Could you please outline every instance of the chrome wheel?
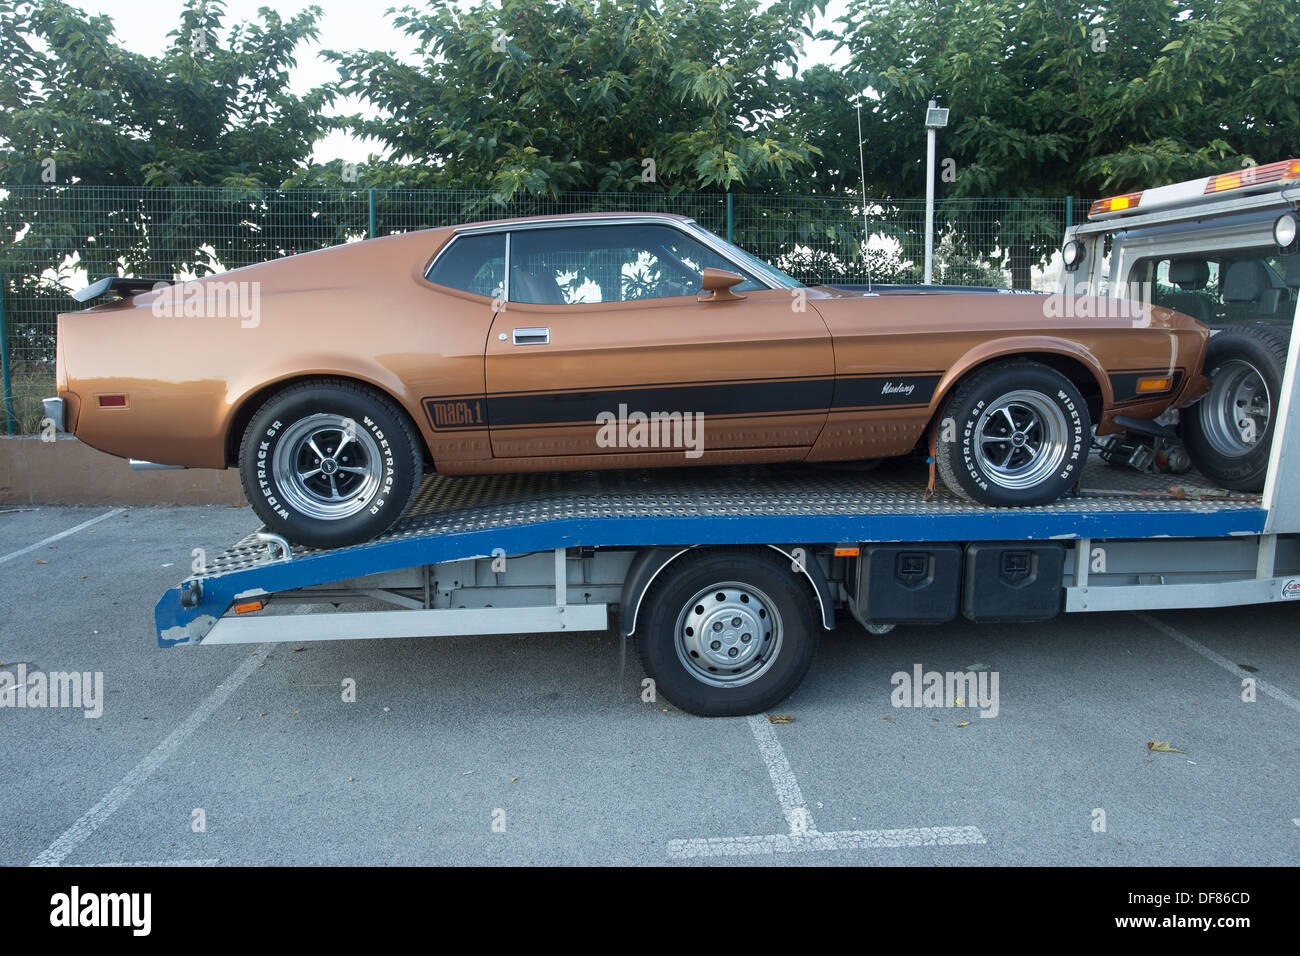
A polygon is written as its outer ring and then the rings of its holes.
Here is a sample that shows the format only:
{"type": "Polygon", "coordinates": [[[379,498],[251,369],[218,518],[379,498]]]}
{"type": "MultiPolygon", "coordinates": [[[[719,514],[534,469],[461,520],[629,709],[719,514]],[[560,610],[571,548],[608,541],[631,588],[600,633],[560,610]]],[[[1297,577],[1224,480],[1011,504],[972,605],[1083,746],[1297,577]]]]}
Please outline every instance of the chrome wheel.
{"type": "Polygon", "coordinates": [[[380,487],[383,471],[383,460],[376,439],[350,419],[336,414],[313,414],[290,425],[276,446],[272,463],[272,477],[284,500],[300,513],[316,519],[335,520],[351,517],[369,506],[380,487]]]}
{"type": "Polygon", "coordinates": [[[989,481],[1008,489],[1022,489],[1037,486],[1060,468],[1068,449],[1068,425],[1065,413],[1048,395],[1032,390],[1017,390],[1003,395],[990,404],[979,417],[975,425],[973,454],[980,470],[989,481]]]}
{"type": "Polygon", "coordinates": [[[728,580],[701,590],[681,609],[674,631],[677,656],[688,672],[699,681],[712,686],[735,687],[750,683],[764,674],[778,657],[782,639],[782,621],[773,601],[761,591],[749,585],[728,580]]]}
{"type": "Polygon", "coordinates": [[[1266,381],[1254,365],[1241,359],[1233,359],[1219,366],[1213,372],[1211,390],[1198,404],[1198,412],[1206,439],[1214,451],[1223,456],[1232,458],[1246,456],[1257,447],[1268,425],[1271,409],[1271,398],[1266,381]]]}

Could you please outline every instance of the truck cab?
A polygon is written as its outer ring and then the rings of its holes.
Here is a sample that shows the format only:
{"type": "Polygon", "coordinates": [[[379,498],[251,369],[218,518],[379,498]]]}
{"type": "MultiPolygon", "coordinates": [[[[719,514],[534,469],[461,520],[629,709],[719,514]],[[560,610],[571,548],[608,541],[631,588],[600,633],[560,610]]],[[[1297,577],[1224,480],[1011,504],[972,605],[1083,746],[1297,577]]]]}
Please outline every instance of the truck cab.
{"type": "Polygon", "coordinates": [[[1193,317],[1213,330],[1203,369],[1212,382],[1208,393],[1191,406],[1150,423],[1126,422],[1127,434],[1099,438],[1103,458],[1147,471],[1185,471],[1193,465],[1219,486],[1236,491],[1263,491],[1277,416],[1281,406],[1290,333],[1300,294],[1300,159],[1290,159],[1096,200],[1085,222],[1068,229],[1062,249],[1062,292],[1142,301],[1193,317]]]}
{"type": "Polygon", "coordinates": [[[1134,299],[1180,311],[1218,330],[1256,324],[1289,329],[1300,293],[1300,158],[1287,160],[1102,199],[1092,203],[1086,222],[1068,228],[1063,247],[1062,292],[1134,299]]]}

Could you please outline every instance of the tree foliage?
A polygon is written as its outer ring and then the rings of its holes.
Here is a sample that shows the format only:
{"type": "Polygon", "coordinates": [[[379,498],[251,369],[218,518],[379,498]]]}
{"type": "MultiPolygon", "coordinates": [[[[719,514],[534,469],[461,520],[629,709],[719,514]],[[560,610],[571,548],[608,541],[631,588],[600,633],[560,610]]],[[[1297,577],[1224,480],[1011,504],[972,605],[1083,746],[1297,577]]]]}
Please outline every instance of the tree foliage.
{"type": "Polygon", "coordinates": [[[383,51],[330,52],[340,74],[339,89],[376,108],[378,117],[352,119],[354,130],[385,145],[389,159],[366,170],[386,182],[490,190],[503,202],[519,194],[554,195],[563,190],[614,192],[789,188],[816,163],[817,150],[795,131],[790,118],[799,45],[811,32],[811,16],[825,0],[645,0],[569,0],[553,4],[522,0],[483,2],[463,11],[449,0],[431,0],[423,8],[407,7],[393,13],[394,24],[418,41],[419,63],[408,64],[383,51]]]}
{"type": "Polygon", "coordinates": [[[135,53],[120,45],[112,18],[92,15],[58,0],[0,0],[0,181],[11,183],[75,182],[91,185],[217,185],[275,188],[307,164],[313,144],[334,122],[321,112],[333,94],[324,87],[300,96],[289,91],[289,77],[299,46],[316,38],[321,10],[313,6],[287,20],[264,6],[257,21],[226,25],[222,0],[186,0],[169,46],[154,57],[135,53]]]}
{"type": "MultiPolygon", "coordinates": [[[[951,109],[951,124],[940,133],[939,155],[955,174],[937,183],[939,196],[1094,196],[1204,175],[1247,163],[1300,154],[1297,102],[1300,97],[1300,6],[1292,0],[850,0],[839,37],[861,86],[869,195],[917,195],[924,191],[925,132],[921,121],[926,102],[932,97],[951,109]]],[[[1014,221],[1002,223],[983,252],[1004,251],[1020,286],[1028,280],[1028,268],[1055,245],[1032,204],[1025,204],[1014,221]]],[[[853,118],[848,110],[839,130],[853,118]]]]}

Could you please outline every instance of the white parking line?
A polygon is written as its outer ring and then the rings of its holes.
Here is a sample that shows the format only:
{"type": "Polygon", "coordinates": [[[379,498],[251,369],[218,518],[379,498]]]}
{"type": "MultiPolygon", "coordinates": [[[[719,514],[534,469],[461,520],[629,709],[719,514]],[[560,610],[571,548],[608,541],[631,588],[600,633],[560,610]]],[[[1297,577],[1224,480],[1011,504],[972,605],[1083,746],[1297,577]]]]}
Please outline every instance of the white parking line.
{"type": "Polygon", "coordinates": [[[934,827],[817,832],[796,778],[772,725],[764,715],[754,715],[747,719],[772,783],[777,800],[791,832],[784,834],[670,840],[666,850],[670,859],[767,855],[780,853],[986,844],[986,839],[976,826],[934,827]]]}
{"type": "Polygon", "coordinates": [[[747,720],[773,784],[777,799],[792,834],[815,831],[815,825],[808,811],[800,788],[770,721],[764,715],[751,715],[747,720]]]}
{"type": "Polygon", "coordinates": [[[215,858],[209,859],[172,860],[154,861],[141,861],[98,863],[86,863],[78,864],[79,867],[130,868],[196,867],[215,867],[219,861],[215,858]]]}
{"type": "Polygon", "coordinates": [[[1300,700],[1271,684],[1249,673],[1228,659],[1196,641],[1172,626],[1151,616],[1144,612],[1135,612],[1135,616],[1144,622],[1226,670],[1239,678],[1253,680],[1257,690],[1271,697],[1292,710],[1300,714],[1300,700]]]}
{"type": "Polygon", "coordinates": [[[260,646],[172,732],[123,777],[121,781],[46,849],[31,862],[30,866],[57,866],[127,801],[132,795],[184,742],[193,732],[215,712],[254,671],[273,647],[269,643],[260,646]]]}
{"type": "Polygon", "coordinates": [[[672,840],[667,851],[670,857],[678,859],[773,854],[777,853],[863,849],[882,849],[906,847],[986,844],[986,839],[976,827],[959,827],[909,828],[885,830],[792,833],[760,836],[672,840]]]}
{"type": "Polygon", "coordinates": [[[59,540],[106,519],[122,513],[126,509],[118,508],[86,521],[60,533],[48,537],[27,547],[10,553],[0,557],[0,564],[36,550],[55,541],[59,540]]]}

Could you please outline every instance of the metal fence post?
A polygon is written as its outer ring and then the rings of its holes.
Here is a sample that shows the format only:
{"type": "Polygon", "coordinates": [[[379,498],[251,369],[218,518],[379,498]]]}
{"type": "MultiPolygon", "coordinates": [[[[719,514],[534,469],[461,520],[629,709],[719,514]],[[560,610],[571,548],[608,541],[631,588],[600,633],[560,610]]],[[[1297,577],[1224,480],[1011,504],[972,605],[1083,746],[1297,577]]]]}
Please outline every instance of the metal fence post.
{"type": "Polygon", "coordinates": [[[728,242],[734,243],[734,214],[733,195],[729,189],[726,195],[726,238],[728,242]]]}
{"type": "Polygon", "coordinates": [[[13,436],[17,431],[17,422],[14,412],[14,402],[12,390],[7,324],[5,316],[4,299],[4,279],[0,274],[0,377],[3,381],[3,399],[5,407],[6,433],[13,436]]]}
{"type": "Polygon", "coordinates": [[[1066,196],[1066,226],[1067,230],[1073,226],[1073,196],[1066,196]]]}
{"type": "Polygon", "coordinates": [[[376,234],[376,211],[375,190],[372,186],[368,191],[369,223],[368,238],[375,238],[376,234]]]}

